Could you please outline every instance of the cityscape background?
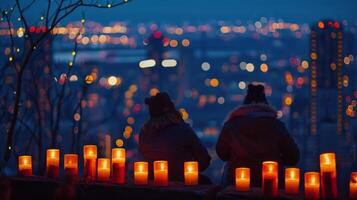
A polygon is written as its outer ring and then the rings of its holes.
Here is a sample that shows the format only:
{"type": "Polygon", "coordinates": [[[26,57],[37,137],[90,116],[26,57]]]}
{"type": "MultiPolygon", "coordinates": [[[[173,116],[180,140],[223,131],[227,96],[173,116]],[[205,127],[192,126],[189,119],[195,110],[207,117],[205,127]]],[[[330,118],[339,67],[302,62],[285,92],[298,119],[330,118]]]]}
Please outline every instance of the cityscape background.
{"type": "MultiPolygon", "coordinates": [[[[90,9],[78,12],[55,28],[37,49],[30,63],[24,86],[28,96],[24,95],[19,128],[15,135],[14,155],[33,153],[34,159],[43,163],[44,156],[37,152],[39,147],[59,146],[63,152],[81,152],[83,144],[98,144],[101,157],[109,156],[111,147],[126,147],[129,163],[141,159],[137,150],[138,132],[149,115],[143,99],[160,91],[168,92],[187,123],[191,124],[213,158],[211,166],[205,173],[211,177],[214,183],[220,183],[224,163],[220,161],[215,152],[215,143],[227,116],[232,109],[241,105],[249,83],[261,83],[265,85],[268,101],[278,111],[278,116],[285,124],[300,148],[302,154],[299,164],[303,171],[319,170],[318,158],[319,152],[336,151],[340,188],[347,188],[349,173],[357,167],[357,127],[356,116],[357,94],[357,39],[357,17],[353,10],[356,1],[259,1],[218,1],[136,0],[119,8],[97,11],[90,9]],[[59,97],[63,105],[54,108],[52,99],[59,97]]],[[[12,108],[6,104],[14,84],[13,74],[1,73],[1,118],[2,134],[0,141],[1,147],[5,146],[6,117],[11,115],[12,108]]],[[[36,11],[28,31],[19,25],[12,30],[16,37],[15,42],[23,40],[27,32],[35,38],[44,31],[43,21],[37,22],[41,17],[41,6],[32,8],[36,11]]],[[[2,19],[0,23],[0,65],[5,67],[12,61],[7,23],[2,19]]],[[[16,174],[14,157],[6,167],[6,174],[16,174]]],[[[41,174],[41,166],[34,167],[41,174]]],[[[2,6],[7,7],[5,0],[2,6]]],[[[39,165],[35,160],[34,166],[39,165]]]]}

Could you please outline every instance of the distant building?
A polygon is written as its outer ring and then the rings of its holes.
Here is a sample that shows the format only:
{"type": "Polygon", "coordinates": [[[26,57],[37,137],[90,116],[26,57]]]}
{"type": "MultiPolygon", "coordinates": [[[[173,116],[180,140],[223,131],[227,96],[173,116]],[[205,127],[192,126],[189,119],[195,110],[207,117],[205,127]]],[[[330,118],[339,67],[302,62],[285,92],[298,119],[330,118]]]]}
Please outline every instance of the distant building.
{"type": "Polygon", "coordinates": [[[310,106],[309,104],[310,126],[309,135],[306,141],[306,160],[305,158],[306,169],[318,168],[318,153],[331,151],[337,153],[338,168],[342,170],[342,173],[347,172],[351,167],[353,162],[351,159],[351,149],[352,145],[349,133],[350,125],[348,117],[346,113],[346,109],[348,105],[346,98],[350,93],[349,80],[351,75],[351,70],[347,69],[347,64],[346,59],[351,48],[347,41],[354,39],[351,36],[345,33],[341,22],[330,20],[323,20],[311,26],[310,45],[310,106]]]}

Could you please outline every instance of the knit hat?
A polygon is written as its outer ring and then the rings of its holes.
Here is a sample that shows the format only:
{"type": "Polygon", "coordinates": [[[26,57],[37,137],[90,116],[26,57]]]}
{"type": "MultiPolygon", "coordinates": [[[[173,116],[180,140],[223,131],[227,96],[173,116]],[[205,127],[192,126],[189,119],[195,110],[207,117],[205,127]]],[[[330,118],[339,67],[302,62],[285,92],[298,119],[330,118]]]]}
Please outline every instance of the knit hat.
{"type": "Polygon", "coordinates": [[[145,98],[145,104],[148,105],[149,111],[151,117],[158,117],[168,112],[177,110],[175,108],[175,106],[173,102],[172,102],[169,96],[166,92],[160,92],[162,93],[158,93],[154,96],[145,98]]]}

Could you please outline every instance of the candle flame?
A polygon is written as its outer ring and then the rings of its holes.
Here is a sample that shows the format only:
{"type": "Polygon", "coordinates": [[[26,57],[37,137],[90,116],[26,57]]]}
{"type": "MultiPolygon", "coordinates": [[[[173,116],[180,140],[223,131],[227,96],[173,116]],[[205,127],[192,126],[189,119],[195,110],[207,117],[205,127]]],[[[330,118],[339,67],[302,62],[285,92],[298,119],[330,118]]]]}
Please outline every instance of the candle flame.
{"type": "Polygon", "coordinates": [[[93,155],[94,154],[92,150],[89,150],[88,155],[93,155]]]}
{"type": "Polygon", "coordinates": [[[139,170],[138,168],[139,172],[143,172],[143,165],[140,165],[138,166],[139,170]]]}
{"type": "Polygon", "coordinates": [[[53,158],[55,158],[55,152],[53,151],[51,151],[50,157],[53,158]]]}
{"type": "Polygon", "coordinates": [[[23,160],[23,164],[26,165],[28,164],[28,161],[25,157],[23,160]]]}
{"type": "Polygon", "coordinates": [[[193,170],[192,166],[188,166],[187,170],[189,171],[187,172],[192,172],[193,170]]]}
{"type": "Polygon", "coordinates": [[[290,171],[290,178],[295,178],[295,171],[290,171]]]}
{"type": "Polygon", "coordinates": [[[268,168],[269,172],[273,172],[273,166],[271,165],[270,164],[268,168]]]}
{"type": "Polygon", "coordinates": [[[330,157],[327,155],[329,154],[325,154],[324,156],[325,164],[330,164],[331,162],[330,157]]]}
{"type": "Polygon", "coordinates": [[[163,170],[165,169],[165,167],[163,163],[160,163],[160,169],[163,170]]]}
{"type": "Polygon", "coordinates": [[[244,179],[245,177],[245,172],[243,171],[241,171],[241,178],[244,179]]]}
{"type": "Polygon", "coordinates": [[[316,184],[316,178],[315,177],[311,177],[311,184],[316,184]]]}

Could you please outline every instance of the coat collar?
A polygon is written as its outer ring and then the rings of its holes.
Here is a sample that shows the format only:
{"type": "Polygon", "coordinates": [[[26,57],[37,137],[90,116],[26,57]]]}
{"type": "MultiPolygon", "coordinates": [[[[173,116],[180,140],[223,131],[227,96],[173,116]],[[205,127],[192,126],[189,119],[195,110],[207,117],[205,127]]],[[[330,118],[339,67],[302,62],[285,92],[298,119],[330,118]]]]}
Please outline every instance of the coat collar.
{"type": "Polygon", "coordinates": [[[259,103],[260,104],[254,104],[244,105],[236,108],[230,113],[227,121],[234,119],[234,118],[246,116],[255,118],[264,117],[270,117],[275,118],[277,117],[277,113],[276,112],[273,108],[268,105],[259,103]]]}

